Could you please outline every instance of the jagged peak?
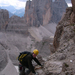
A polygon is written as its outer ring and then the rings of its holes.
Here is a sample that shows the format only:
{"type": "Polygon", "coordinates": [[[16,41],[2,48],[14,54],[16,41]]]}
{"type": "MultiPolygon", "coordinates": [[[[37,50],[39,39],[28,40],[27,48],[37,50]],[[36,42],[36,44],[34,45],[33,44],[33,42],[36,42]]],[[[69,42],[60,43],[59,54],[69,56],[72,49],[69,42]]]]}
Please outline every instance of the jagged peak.
{"type": "Polygon", "coordinates": [[[67,2],[64,0],[55,0],[55,2],[67,2]]]}

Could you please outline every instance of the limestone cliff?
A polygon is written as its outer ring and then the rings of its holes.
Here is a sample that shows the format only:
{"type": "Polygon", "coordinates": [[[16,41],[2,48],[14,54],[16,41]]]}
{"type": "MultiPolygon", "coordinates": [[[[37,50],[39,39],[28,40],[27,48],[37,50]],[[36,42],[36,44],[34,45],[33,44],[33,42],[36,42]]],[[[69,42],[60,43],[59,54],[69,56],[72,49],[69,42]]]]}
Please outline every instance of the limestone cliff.
{"type": "MultiPolygon", "coordinates": [[[[73,13],[73,16],[75,11],[74,10],[75,5],[73,4],[73,7],[70,7],[66,9],[66,12],[64,16],[60,22],[58,24],[56,28],[56,32],[55,33],[53,45],[55,49],[55,53],[53,55],[52,53],[48,60],[45,64],[45,71],[48,71],[48,75],[51,75],[49,74],[54,75],[74,75],[75,73],[75,66],[74,68],[75,64],[74,65],[75,61],[75,35],[74,37],[75,33],[75,23],[74,19],[75,19],[72,15],[73,13]],[[50,68],[49,66],[50,64],[50,68]],[[47,68],[48,66],[48,70],[47,68]]],[[[75,1],[73,0],[72,1],[72,3],[74,3],[75,1]]]]}
{"type": "Polygon", "coordinates": [[[54,46],[56,50],[63,44],[66,42],[67,42],[71,39],[73,39],[74,29],[74,23],[72,22],[71,21],[72,16],[71,16],[73,12],[73,11],[72,7],[70,7],[66,9],[66,12],[64,16],[60,22],[58,24],[56,28],[57,28],[55,33],[54,42],[54,46]],[[69,32],[69,30],[70,30],[70,31],[69,32]]]}
{"type": "Polygon", "coordinates": [[[6,10],[1,9],[0,12],[0,30],[5,29],[6,25],[8,24],[9,16],[9,12],[6,10]]]}
{"type": "Polygon", "coordinates": [[[35,26],[46,25],[50,23],[51,22],[55,22],[56,23],[60,20],[62,16],[65,11],[66,7],[67,9],[67,5],[65,1],[66,0],[55,0],[55,2],[52,2],[52,0],[33,0],[31,1],[27,1],[25,11],[25,16],[24,14],[26,24],[30,26],[35,26]]]}
{"type": "Polygon", "coordinates": [[[61,19],[61,18],[64,14],[66,11],[67,5],[65,1],[66,0],[55,0],[55,2],[53,2],[52,7],[52,16],[53,14],[52,18],[52,22],[58,23],[61,19]]]}
{"type": "Polygon", "coordinates": [[[71,0],[73,8],[73,11],[71,15],[71,22],[74,22],[75,24],[75,0],[71,0]]]}
{"type": "Polygon", "coordinates": [[[75,35],[74,37],[75,33],[75,17],[74,19],[75,13],[74,15],[75,10],[74,9],[75,5],[74,4],[75,0],[72,0],[73,7],[70,7],[66,9],[66,12],[59,23],[58,24],[56,28],[56,30],[54,38],[53,47],[55,47],[51,50],[50,50],[53,54],[50,55],[47,60],[44,64],[44,68],[42,73],[45,72],[45,74],[40,74],[43,75],[75,75],[75,35]],[[55,51],[52,51],[53,50],[55,51]]]}

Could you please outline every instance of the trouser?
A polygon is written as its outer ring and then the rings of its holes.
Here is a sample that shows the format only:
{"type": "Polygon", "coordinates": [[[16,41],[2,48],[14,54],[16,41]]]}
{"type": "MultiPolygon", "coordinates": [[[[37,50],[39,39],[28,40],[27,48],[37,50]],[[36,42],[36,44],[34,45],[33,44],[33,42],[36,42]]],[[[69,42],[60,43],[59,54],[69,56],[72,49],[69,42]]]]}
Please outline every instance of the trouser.
{"type": "Polygon", "coordinates": [[[29,75],[29,74],[31,71],[24,66],[20,64],[19,65],[19,75],[29,75]]]}

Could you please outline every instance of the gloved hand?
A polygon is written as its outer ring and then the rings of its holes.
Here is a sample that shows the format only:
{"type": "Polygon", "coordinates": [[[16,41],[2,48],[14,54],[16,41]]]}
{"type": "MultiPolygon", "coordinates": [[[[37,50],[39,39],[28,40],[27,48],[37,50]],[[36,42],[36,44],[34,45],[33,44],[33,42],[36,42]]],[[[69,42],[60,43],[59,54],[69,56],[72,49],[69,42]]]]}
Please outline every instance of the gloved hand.
{"type": "Polygon", "coordinates": [[[43,64],[41,64],[41,68],[43,68],[43,64]]]}
{"type": "Polygon", "coordinates": [[[38,71],[37,73],[36,71],[35,75],[39,75],[38,71]]]}

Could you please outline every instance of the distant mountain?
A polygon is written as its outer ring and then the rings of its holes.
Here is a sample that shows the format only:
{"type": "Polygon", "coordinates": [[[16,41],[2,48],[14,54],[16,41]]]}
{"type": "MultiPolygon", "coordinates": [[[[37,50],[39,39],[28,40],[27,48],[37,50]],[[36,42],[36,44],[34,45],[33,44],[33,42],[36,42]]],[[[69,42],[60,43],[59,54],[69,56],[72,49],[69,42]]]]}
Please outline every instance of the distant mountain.
{"type": "Polygon", "coordinates": [[[71,0],[64,0],[68,3],[71,3],[71,0]]]}
{"type": "Polygon", "coordinates": [[[20,10],[14,8],[16,7],[13,6],[2,6],[1,8],[0,6],[1,9],[5,9],[9,11],[9,17],[13,16],[11,15],[16,15],[20,17],[23,17],[25,13],[25,9],[18,9],[20,10]]]}
{"type": "Polygon", "coordinates": [[[14,14],[10,12],[9,13],[9,18],[13,16],[14,14]]]}
{"type": "Polygon", "coordinates": [[[11,5],[9,6],[2,6],[1,9],[6,9],[12,13],[17,10],[12,6],[11,5]]]}
{"type": "Polygon", "coordinates": [[[25,13],[25,10],[23,9],[19,9],[21,10],[16,10],[14,14],[20,17],[23,17],[25,13]]]}

